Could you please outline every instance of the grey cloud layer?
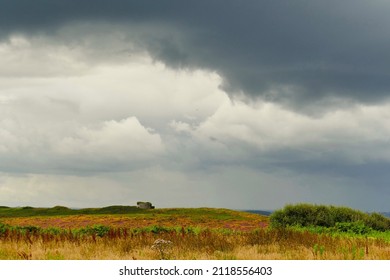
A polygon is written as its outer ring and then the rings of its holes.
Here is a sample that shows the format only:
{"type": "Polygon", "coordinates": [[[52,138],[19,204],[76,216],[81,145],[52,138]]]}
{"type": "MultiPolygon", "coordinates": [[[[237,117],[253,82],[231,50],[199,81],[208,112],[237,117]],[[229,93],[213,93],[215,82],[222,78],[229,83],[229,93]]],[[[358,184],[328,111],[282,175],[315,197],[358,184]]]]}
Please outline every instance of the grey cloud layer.
{"type": "Polygon", "coordinates": [[[390,88],[390,56],[388,50],[390,46],[390,20],[387,13],[390,7],[390,3],[385,1],[279,1],[100,1],[39,1],[1,1],[0,28],[6,35],[15,32],[52,32],[65,25],[77,22],[100,22],[121,24],[130,31],[128,36],[153,56],[173,67],[196,68],[203,68],[217,71],[224,79],[224,88],[232,94],[243,91],[248,97],[260,97],[266,99],[295,105],[318,102],[328,97],[354,100],[369,103],[382,101],[388,97],[390,88]]]}

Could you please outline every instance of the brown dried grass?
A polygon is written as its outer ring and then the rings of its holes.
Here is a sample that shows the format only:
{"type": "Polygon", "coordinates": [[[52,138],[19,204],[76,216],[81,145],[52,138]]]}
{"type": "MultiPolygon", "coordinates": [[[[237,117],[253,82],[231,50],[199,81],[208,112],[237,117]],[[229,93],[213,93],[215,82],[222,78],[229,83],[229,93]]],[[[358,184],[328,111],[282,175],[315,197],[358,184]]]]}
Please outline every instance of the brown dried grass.
{"type": "Polygon", "coordinates": [[[196,259],[204,259],[208,260],[223,259],[253,260],[258,259],[283,260],[341,259],[390,259],[390,244],[380,239],[348,238],[332,237],[328,235],[288,230],[270,230],[259,228],[258,230],[249,232],[220,232],[209,230],[202,231],[197,234],[193,232],[178,231],[162,232],[157,234],[149,232],[134,233],[118,229],[113,229],[105,236],[88,235],[78,236],[66,231],[60,234],[52,234],[8,232],[0,237],[0,259],[36,259],[40,260],[57,259],[77,260],[106,259],[137,259],[142,260],[161,259],[161,252],[152,249],[152,245],[156,239],[170,240],[173,244],[164,250],[164,258],[189,260],[196,259]]]}

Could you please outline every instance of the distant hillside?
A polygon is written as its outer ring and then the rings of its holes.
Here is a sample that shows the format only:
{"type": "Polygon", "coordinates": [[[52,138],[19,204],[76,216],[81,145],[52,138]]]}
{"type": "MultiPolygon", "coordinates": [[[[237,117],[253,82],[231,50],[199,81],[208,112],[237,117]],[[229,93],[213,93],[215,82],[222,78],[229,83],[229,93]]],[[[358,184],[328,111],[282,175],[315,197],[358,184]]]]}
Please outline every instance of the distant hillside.
{"type": "Polygon", "coordinates": [[[262,210],[241,210],[243,211],[251,213],[258,214],[264,216],[268,216],[272,214],[272,211],[262,210]]]}
{"type": "Polygon", "coordinates": [[[120,214],[137,213],[146,211],[148,210],[141,209],[136,206],[129,206],[116,205],[100,208],[91,208],[73,209],[63,206],[57,206],[50,208],[36,208],[28,206],[20,207],[6,207],[4,206],[0,207],[0,217],[21,217],[44,216],[54,216],[69,215],[92,214],[120,214]]]}
{"type": "MultiPolygon", "coordinates": [[[[257,214],[265,216],[269,216],[274,212],[270,210],[241,210],[239,211],[243,211],[245,212],[257,214]]],[[[390,212],[380,212],[378,213],[388,218],[390,218],[390,212]]]]}

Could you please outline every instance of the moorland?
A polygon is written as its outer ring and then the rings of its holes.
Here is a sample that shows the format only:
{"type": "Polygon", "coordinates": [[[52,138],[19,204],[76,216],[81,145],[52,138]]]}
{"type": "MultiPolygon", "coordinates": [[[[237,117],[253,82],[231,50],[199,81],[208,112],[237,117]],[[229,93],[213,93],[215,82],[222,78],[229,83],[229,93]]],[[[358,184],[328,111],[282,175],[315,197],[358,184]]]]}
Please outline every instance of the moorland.
{"type": "Polygon", "coordinates": [[[111,206],[100,208],[71,209],[63,206],[48,208],[0,206],[0,259],[45,260],[102,259],[129,259],[133,260],[164,259],[250,260],[257,259],[286,260],[325,259],[390,259],[390,220],[378,213],[364,213],[350,208],[319,205],[299,204],[289,205],[266,216],[248,212],[228,209],[210,208],[184,208],[140,209],[134,206],[111,206]]]}

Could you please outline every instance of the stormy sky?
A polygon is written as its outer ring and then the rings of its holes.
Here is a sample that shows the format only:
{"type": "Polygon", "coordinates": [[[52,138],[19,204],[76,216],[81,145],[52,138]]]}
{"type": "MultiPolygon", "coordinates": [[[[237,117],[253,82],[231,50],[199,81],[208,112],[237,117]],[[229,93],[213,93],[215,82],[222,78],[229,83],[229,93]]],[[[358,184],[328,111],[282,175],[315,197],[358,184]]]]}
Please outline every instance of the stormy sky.
{"type": "Polygon", "coordinates": [[[17,206],[51,206],[86,207],[114,205],[133,205],[140,200],[150,201],[157,207],[221,207],[237,209],[277,209],[288,203],[305,202],[348,206],[367,211],[390,211],[390,36],[390,2],[382,0],[363,1],[359,0],[232,1],[228,0],[199,1],[49,0],[0,0],[0,205],[17,206]]]}

